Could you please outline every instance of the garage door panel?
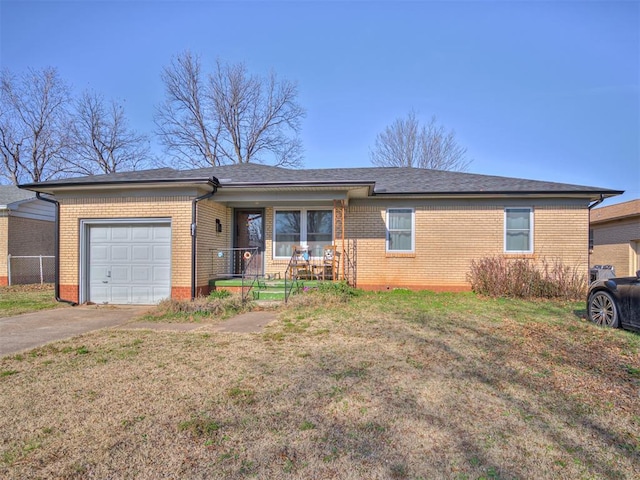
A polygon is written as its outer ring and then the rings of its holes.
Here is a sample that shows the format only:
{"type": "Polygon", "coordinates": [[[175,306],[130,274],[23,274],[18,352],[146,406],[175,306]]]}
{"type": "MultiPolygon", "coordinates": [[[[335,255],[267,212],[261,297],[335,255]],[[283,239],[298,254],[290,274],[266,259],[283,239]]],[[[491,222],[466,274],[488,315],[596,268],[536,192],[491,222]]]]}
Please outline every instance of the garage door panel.
{"type": "Polygon", "coordinates": [[[170,296],[171,274],[171,228],[169,224],[102,224],[89,226],[87,236],[89,257],[88,261],[89,291],[86,299],[96,303],[129,304],[127,303],[152,304],[170,296]]]}
{"type": "Polygon", "coordinates": [[[141,286],[131,287],[131,295],[132,303],[143,303],[148,301],[148,299],[153,299],[153,292],[151,287],[141,286]]]}
{"type": "Polygon", "coordinates": [[[132,261],[137,262],[149,262],[153,259],[151,254],[152,250],[150,246],[146,245],[133,245],[131,251],[131,257],[132,261]]]}
{"type": "Polygon", "coordinates": [[[111,242],[131,242],[131,230],[136,227],[126,226],[114,226],[111,231],[111,242]]]}
{"type": "Polygon", "coordinates": [[[107,261],[110,257],[110,251],[108,246],[104,245],[92,245],[90,253],[91,259],[93,261],[101,262],[102,261],[107,261]]]}
{"type": "Polygon", "coordinates": [[[99,265],[92,265],[90,269],[90,280],[99,282],[106,281],[109,275],[109,268],[105,266],[99,265]]]}
{"type": "Polygon", "coordinates": [[[110,254],[110,260],[117,262],[127,262],[131,260],[131,246],[125,245],[115,245],[111,247],[110,254]]]}
{"type": "Polygon", "coordinates": [[[143,282],[147,282],[151,281],[152,277],[151,270],[153,269],[149,266],[133,266],[131,270],[132,271],[131,280],[136,283],[143,282]]]}
{"type": "MultiPolygon", "coordinates": [[[[156,229],[153,227],[141,227],[132,230],[132,236],[131,234],[132,241],[137,242],[150,242],[153,238],[153,231],[156,229]]],[[[159,226],[155,228],[160,228],[159,226]]]]}
{"type": "Polygon", "coordinates": [[[168,226],[157,228],[153,230],[153,241],[158,242],[166,243],[170,242],[171,236],[171,228],[168,226]]]}
{"type": "Polygon", "coordinates": [[[155,266],[152,271],[152,275],[153,283],[156,284],[160,283],[164,284],[168,284],[170,279],[170,267],[155,266]]]}
{"type": "Polygon", "coordinates": [[[131,282],[131,265],[115,265],[111,267],[110,276],[111,274],[110,281],[111,285],[120,284],[125,284],[131,282]]]}
{"type": "Polygon", "coordinates": [[[171,251],[169,245],[154,245],[152,250],[153,254],[153,262],[166,262],[170,261],[171,251]]]}
{"type": "Polygon", "coordinates": [[[110,238],[110,230],[108,227],[96,226],[92,226],[90,230],[90,236],[91,242],[108,241],[110,238]]]}
{"type": "Polygon", "coordinates": [[[130,287],[122,286],[111,286],[111,290],[110,295],[111,293],[112,303],[117,304],[126,304],[131,303],[130,291],[131,289],[130,287]]]}
{"type": "MultiPolygon", "coordinates": [[[[110,295],[110,287],[111,286],[95,284],[97,285],[92,285],[92,289],[91,292],[93,297],[91,298],[108,298],[110,295]]],[[[90,299],[92,301],[96,301],[91,299],[90,299]]]]}

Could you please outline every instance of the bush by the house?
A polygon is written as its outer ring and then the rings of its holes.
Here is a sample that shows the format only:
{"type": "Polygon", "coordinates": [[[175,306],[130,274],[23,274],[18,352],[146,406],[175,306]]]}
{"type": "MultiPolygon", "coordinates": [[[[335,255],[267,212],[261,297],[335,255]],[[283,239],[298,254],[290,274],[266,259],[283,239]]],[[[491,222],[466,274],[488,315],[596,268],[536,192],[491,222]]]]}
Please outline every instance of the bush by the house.
{"type": "Polygon", "coordinates": [[[202,316],[218,316],[223,317],[251,309],[251,304],[242,301],[240,295],[233,295],[227,292],[227,294],[204,297],[198,297],[192,301],[188,300],[180,300],[168,298],[160,302],[156,310],[155,316],[160,317],[164,317],[173,315],[202,316]]]}
{"type": "Polygon", "coordinates": [[[537,264],[530,259],[522,258],[509,258],[502,256],[496,256],[472,260],[468,277],[474,292],[488,296],[501,297],[532,298],[556,298],[570,300],[583,299],[588,285],[586,272],[574,267],[568,266],[557,260],[550,262],[544,259],[537,264]]]}

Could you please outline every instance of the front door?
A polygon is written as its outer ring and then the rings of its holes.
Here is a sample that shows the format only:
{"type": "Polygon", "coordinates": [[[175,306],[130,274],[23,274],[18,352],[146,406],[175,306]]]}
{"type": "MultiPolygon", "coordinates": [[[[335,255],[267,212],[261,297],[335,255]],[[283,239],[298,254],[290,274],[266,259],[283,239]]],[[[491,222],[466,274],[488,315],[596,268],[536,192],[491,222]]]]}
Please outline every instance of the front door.
{"type": "Polygon", "coordinates": [[[238,275],[242,273],[245,268],[248,275],[263,275],[264,271],[264,235],[263,220],[264,214],[263,210],[235,210],[235,234],[234,247],[236,248],[234,258],[234,274],[238,275]],[[251,252],[251,258],[247,258],[246,249],[257,249],[258,250],[247,250],[251,252]]]}

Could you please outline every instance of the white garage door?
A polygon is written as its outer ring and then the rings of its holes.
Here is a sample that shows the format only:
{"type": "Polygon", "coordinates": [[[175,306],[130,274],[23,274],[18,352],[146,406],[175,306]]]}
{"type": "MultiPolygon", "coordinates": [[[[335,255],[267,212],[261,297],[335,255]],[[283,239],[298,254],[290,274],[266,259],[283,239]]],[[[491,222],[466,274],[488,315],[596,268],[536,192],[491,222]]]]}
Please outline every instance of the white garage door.
{"type": "Polygon", "coordinates": [[[169,223],[138,224],[102,224],[90,225],[88,231],[89,260],[88,264],[89,278],[88,300],[95,303],[124,304],[154,304],[170,296],[171,227],[169,223]]]}

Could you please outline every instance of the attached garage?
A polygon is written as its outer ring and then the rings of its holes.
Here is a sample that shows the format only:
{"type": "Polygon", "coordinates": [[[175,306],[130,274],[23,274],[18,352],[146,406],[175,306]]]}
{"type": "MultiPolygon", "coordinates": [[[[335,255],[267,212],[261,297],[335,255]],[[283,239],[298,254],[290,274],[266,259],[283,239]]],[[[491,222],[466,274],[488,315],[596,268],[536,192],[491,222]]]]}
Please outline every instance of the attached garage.
{"type": "Polygon", "coordinates": [[[83,234],[81,239],[82,251],[81,276],[83,280],[81,300],[99,304],[155,304],[171,295],[171,220],[125,219],[127,220],[108,220],[82,221],[81,230],[83,234]]]}

